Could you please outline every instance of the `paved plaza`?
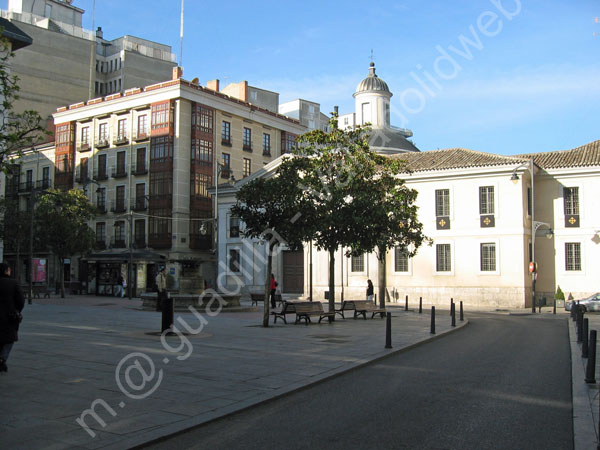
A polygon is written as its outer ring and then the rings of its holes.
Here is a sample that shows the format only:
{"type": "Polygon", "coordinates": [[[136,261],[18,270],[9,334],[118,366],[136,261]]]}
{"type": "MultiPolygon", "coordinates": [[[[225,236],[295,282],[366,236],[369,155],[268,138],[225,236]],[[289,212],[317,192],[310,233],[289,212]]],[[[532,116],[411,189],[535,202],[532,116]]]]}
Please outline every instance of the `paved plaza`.
{"type": "MultiPolygon", "coordinates": [[[[279,396],[431,339],[430,317],[392,305],[392,349],[385,349],[385,319],[338,320],[334,323],[308,324],[279,323],[268,328],[262,328],[262,307],[253,312],[188,313],[176,314],[175,319],[183,333],[165,338],[159,337],[160,313],[141,309],[141,301],[107,297],[69,296],[65,298],[35,299],[34,304],[26,306],[19,341],[15,346],[8,363],[9,373],[0,375],[0,387],[3,393],[0,408],[0,434],[3,448],[20,449],[112,448],[124,449],[147,442],[279,396]]],[[[435,338],[466,325],[457,319],[457,328],[452,328],[448,311],[438,311],[435,338]]]]}

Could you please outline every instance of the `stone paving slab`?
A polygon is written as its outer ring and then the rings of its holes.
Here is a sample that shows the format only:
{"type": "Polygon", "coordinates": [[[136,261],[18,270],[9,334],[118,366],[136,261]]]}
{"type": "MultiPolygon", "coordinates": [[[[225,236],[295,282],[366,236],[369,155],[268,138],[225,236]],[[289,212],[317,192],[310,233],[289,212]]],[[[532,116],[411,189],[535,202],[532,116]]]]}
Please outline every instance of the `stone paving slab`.
{"type": "MultiPolygon", "coordinates": [[[[216,314],[176,314],[175,320],[187,334],[165,337],[151,335],[160,328],[160,313],[143,311],[139,300],[117,299],[110,302],[100,297],[71,296],[65,299],[38,301],[26,306],[19,341],[15,345],[9,361],[9,372],[0,376],[3,399],[0,405],[0,440],[2,447],[14,449],[129,448],[277,397],[431,339],[430,316],[392,307],[393,349],[385,349],[385,319],[337,319],[335,323],[289,324],[278,323],[267,328],[262,328],[262,311],[216,314]],[[83,412],[93,407],[96,416],[83,412]],[[75,421],[82,418],[86,428],[75,421]]],[[[452,329],[447,311],[440,311],[436,322],[437,337],[467,324],[457,320],[457,327],[452,329]]]]}

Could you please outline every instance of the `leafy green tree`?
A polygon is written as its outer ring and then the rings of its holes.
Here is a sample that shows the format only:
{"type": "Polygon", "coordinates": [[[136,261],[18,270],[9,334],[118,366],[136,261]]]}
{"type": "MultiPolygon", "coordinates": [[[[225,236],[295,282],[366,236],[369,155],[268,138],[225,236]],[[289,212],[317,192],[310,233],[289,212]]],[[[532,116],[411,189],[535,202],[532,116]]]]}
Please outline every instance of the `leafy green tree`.
{"type": "Polygon", "coordinates": [[[265,276],[264,305],[263,326],[268,327],[269,311],[270,275],[272,271],[272,257],[274,253],[282,244],[293,250],[302,249],[304,237],[311,232],[313,207],[302,194],[300,175],[306,170],[307,161],[303,159],[285,157],[273,177],[267,178],[257,178],[242,186],[237,194],[237,203],[232,209],[232,214],[239,217],[244,225],[242,232],[244,237],[259,239],[263,241],[267,248],[267,266],[265,276]]]}
{"type": "Polygon", "coordinates": [[[72,255],[88,253],[93,248],[95,240],[95,234],[87,222],[95,217],[97,210],[89,201],[83,191],[73,189],[68,191],[50,190],[39,197],[36,213],[37,218],[43,225],[40,229],[40,233],[50,249],[60,260],[61,297],[64,298],[64,277],[63,273],[64,259],[72,255]]]}
{"type": "Polygon", "coordinates": [[[378,294],[381,308],[385,307],[385,298],[387,283],[386,276],[387,272],[386,261],[387,251],[397,246],[409,257],[413,257],[424,242],[431,245],[431,240],[422,233],[423,225],[418,219],[418,209],[415,203],[418,194],[416,190],[408,188],[401,177],[405,170],[404,162],[400,159],[383,158],[378,165],[378,172],[368,185],[368,190],[372,203],[372,207],[370,211],[372,241],[370,245],[374,245],[378,262],[378,294]]]}
{"type": "Polygon", "coordinates": [[[416,191],[407,188],[400,176],[403,166],[400,161],[392,160],[371,150],[368,143],[370,129],[364,126],[342,131],[337,126],[337,116],[333,116],[330,125],[331,132],[316,130],[299,137],[300,147],[296,152],[307,159],[309,166],[302,176],[304,192],[314,206],[312,233],[304,237],[306,241],[312,238],[318,249],[329,252],[329,312],[334,311],[335,293],[335,252],[340,248],[346,248],[346,256],[357,256],[379,249],[379,258],[383,266],[380,271],[380,302],[385,303],[385,251],[395,245],[405,246],[412,256],[426,238],[422,233],[422,227],[417,218],[417,210],[415,205],[416,191]]]}
{"type": "Polygon", "coordinates": [[[17,76],[10,75],[9,62],[13,54],[10,50],[10,44],[8,40],[1,36],[3,30],[0,26],[0,154],[0,170],[7,172],[11,164],[11,160],[22,155],[22,150],[42,141],[44,137],[49,134],[45,131],[43,120],[37,112],[30,110],[20,113],[16,113],[13,106],[18,97],[19,88],[17,76]]]}

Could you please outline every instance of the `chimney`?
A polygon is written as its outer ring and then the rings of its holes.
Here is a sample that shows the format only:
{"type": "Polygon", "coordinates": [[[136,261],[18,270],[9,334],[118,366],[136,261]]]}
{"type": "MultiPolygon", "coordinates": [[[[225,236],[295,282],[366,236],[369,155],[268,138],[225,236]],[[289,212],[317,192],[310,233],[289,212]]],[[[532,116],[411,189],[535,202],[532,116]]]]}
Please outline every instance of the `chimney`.
{"type": "Polygon", "coordinates": [[[174,66],[172,73],[172,80],[176,80],[182,78],[183,70],[183,68],[179,66],[175,67],[174,66]]]}
{"type": "Polygon", "coordinates": [[[211,80],[207,82],[207,88],[217,92],[219,92],[220,84],[219,79],[214,79],[216,80],[211,80]]]}
{"type": "Polygon", "coordinates": [[[103,39],[103,32],[101,27],[98,27],[96,33],[96,37],[100,39],[103,39]]]}

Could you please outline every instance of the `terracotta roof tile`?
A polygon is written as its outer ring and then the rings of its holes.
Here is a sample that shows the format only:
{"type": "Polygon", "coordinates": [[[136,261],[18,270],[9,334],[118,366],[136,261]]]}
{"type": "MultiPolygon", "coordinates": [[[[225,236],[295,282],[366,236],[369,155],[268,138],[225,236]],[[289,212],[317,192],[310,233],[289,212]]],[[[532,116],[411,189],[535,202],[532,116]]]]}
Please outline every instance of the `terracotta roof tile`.
{"type": "Polygon", "coordinates": [[[389,156],[390,158],[404,160],[407,162],[407,167],[408,171],[414,172],[436,170],[446,170],[490,166],[507,165],[518,165],[528,161],[523,157],[505,156],[482,152],[461,148],[446,149],[420,152],[403,153],[389,156]]]}
{"type": "Polygon", "coordinates": [[[583,146],[568,150],[557,151],[537,153],[521,155],[515,156],[518,158],[529,158],[533,156],[535,164],[539,167],[546,169],[551,169],[577,167],[600,166],[600,140],[596,140],[583,146]]]}

